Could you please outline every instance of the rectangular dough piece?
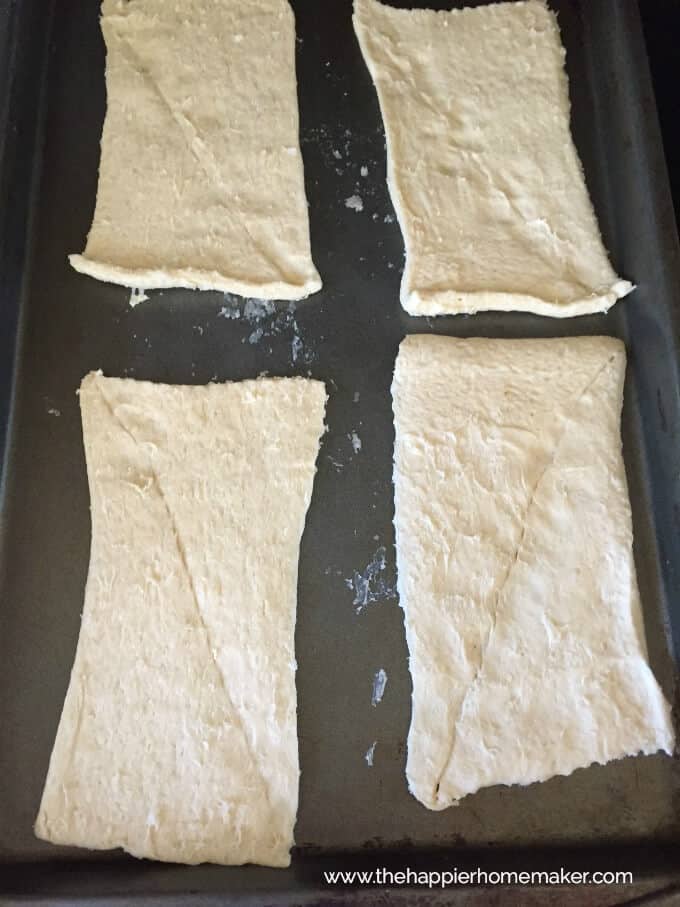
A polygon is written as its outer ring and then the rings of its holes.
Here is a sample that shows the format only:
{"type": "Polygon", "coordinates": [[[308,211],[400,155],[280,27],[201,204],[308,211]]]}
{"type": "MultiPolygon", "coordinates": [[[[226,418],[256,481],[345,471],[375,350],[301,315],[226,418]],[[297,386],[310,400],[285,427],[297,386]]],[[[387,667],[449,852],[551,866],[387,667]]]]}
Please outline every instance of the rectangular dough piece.
{"type": "Polygon", "coordinates": [[[137,857],[187,863],[288,865],[297,809],[299,772],[297,743],[294,635],[299,547],[312,488],[326,397],[323,383],[305,379],[268,379],[202,387],[170,386],[90,374],[82,382],[80,396],[92,515],[92,542],[80,637],[35,828],[37,836],[52,842],[98,849],[121,847],[137,857]]]}
{"type": "Polygon", "coordinates": [[[398,590],[404,612],[413,688],[406,772],[410,790],[427,808],[439,810],[488,785],[528,784],[629,755],[673,750],[674,735],[668,706],[648,664],[632,548],[632,525],[619,429],[626,353],[621,341],[603,337],[532,340],[455,339],[422,335],[408,337],[401,345],[394,373],[393,396],[396,432],[394,468],[398,590]]]}
{"type": "Polygon", "coordinates": [[[294,16],[286,0],[185,0],[179,3],[162,0],[103,0],[101,25],[107,49],[106,80],[108,102],[101,143],[101,157],[95,214],[84,254],[69,256],[73,268],[101,280],[140,288],[181,287],[226,291],[261,298],[300,299],[320,289],[321,282],[312,261],[302,159],[299,148],[294,16]]]}
{"type": "Polygon", "coordinates": [[[355,0],[354,27],[378,94],[387,140],[388,185],[405,241],[406,259],[401,288],[401,303],[411,315],[434,315],[489,310],[524,310],[558,318],[605,310],[632,289],[632,284],[617,277],[608,261],[570,131],[570,106],[563,48],[555,15],[539,0],[446,11],[396,9],[372,0],[355,0]]]}

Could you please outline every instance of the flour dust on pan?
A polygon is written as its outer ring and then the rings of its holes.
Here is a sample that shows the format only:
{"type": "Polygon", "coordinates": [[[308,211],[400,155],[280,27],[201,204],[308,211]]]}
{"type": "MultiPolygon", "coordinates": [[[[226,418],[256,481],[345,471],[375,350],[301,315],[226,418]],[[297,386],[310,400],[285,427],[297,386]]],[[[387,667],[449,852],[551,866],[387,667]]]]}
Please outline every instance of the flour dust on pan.
{"type": "Polygon", "coordinates": [[[303,335],[296,317],[296,303],[292,302],[282,305],[272,301],[253,298],[242,298],[225,292],[223,303],[217,315],[228,320],[242,320],[252,328],[249,334],[243,337],[241,342],[256,346],[262,342],[276,337],[289,335],[291,364],[311,364],[315,358],[315,352],[313,346],[303,335]]]}
{"type": "Polygon", "coordinates": [[[382,701],[387,683],[388,677],[386,672],[382,667],[374,674],[371,699],[371,704],[374,708],[382,701]]]}
{"type": "Polygon", "coordinates": [[[362,443],[361,439],[356,430],[354,430],[347,436],[350,441],[353,450],[355,454],[359,453],[362,449],[362,443]]]}
{"type": "Polygon", "coordinates": [[[143,302],[148,300],[150,297],[146,294],[142,288],[134,287],[130,289],[129,306],[133,308],[143,302]]]}
{"type": "Polygon", "coordinates": [[[364,758],[368,767],[373,767],[374,763],[374,755],[377,741],[373,741],[373,742],[365,753],[364,758]]]}
{"type": "Polygon", "coordinates": [[[393,568],[387,574],[387,563],[386,550],[385,546],[380,546],[362,572],[355,570],[352,577],[345,580],[347,587],[354,592],[353,604],[357,614],[361,613],[368,605],[385,600],[396,598],[396,587],[393,568]]]}

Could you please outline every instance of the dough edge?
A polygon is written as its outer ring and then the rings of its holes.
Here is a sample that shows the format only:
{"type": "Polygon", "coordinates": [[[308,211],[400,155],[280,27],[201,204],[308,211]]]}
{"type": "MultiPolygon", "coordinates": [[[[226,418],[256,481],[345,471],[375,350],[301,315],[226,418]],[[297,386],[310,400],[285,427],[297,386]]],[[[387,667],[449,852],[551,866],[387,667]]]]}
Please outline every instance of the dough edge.
{"type": "Polygon", "coordinates": [[[77,253],[68,256],[70,264],[76,271],[104,282],[129,287],[144,289],[182,288],[197,290],[211,290],[235,294],[245,297],[273,300],[296,301],[304,299],[320,290],[323,284],[317,272],[301,285],[295,285],[277,281],[264,284],[257,284],[224,275],[218,272],[191,268],[169,269],[132,269],[92,259],[83,254],[77,253]]]}
{"type": "Polygon", "coordinates": [[[410,794],[429,810],[439,812],[459,806],[463,800],[485,790],[502,788],[509,789],[525,788],[544,783],[554,778],[562,777],[567,778],[578,772],[596,765],[604,766],[618,764],[628,759],[643,756],[652,756],[662,752],[672,758],[674,751],[674,738],[670,737],[656,748],[651,747],[643,748],[620,757],[603,761],[597,759],[574,766],[568,770],[547,773],[528,782],[516,782],[511,784],[499,782],[489,787],[480,788],[466,793],[456,800],[445,802],[431,798],[428,791],[421,789],[420,785],[414,783],[408,771],[406,773],[408,787],[410,794]]]}
{"type": "Polygon", "coordinates": [[[405,271],[400,297],[402,305],[406,312],[413,316],[424,316],[454,314],[474,314],[480,311],[521,311],[558,318],[564,318],[597,313],[605,313],[620,299],[634,290],[636,286],[627,280],[619,279],[610,287],[594,295],[564,303],[554,302],[530,295],[488,291],[469,292],[450,289],[430,293],[407,289],[407,275],[405,271]]]}

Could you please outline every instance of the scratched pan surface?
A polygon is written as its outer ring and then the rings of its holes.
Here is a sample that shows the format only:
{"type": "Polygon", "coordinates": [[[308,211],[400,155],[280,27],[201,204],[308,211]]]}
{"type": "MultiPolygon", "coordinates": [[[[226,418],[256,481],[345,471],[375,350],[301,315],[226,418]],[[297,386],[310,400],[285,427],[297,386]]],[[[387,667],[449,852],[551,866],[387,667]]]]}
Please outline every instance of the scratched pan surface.
{"type": "Polygon", "coordinates": [[[296,1],[301,130],[315,259],[325,289],[302,304],[266,309],[215,293],[151,292],[149,301],[130,309],[129,291],[85,278],[68,268],[66,254],[82,248],[92,214],[105,98],[97,0],[59,2],[50,20],[50,4],[27,0],[0,44],[7,66],[8,46],[19,41],[12,65],[3,172],[3,308],[2,405],[13,403],[3,483],[0,593],[0,888],[42,895],[163,892],[168,898],[190,890],[266,900],[308,897],[319,887],[320,867],[380,860],[455,859],[504,860],[577,859],[583,865],[632,860],[644,872],[661,871],[678,839],[678,762],[658,756],[595,767],[525,789],[489,788],[444,812],[430,813],[408,794],[403,776],[411,694],[401,614],[394,592],[391,463],[393,436],[389,388],[397,345],[407,331],[509,337],[604,333],[625,338],[630,358],[624,417],[624,442],[636,531],[636,553],[652,666],[669,698],[673,698],[680,633],[680,525],[677,344],[679,277],[677,245],[637,9],[632,0],[557,3],[571,78],[574,132],[608,249],[617,271],[640,285],[631,298],[606,315],[559,321],[524,315],[494,313],[420,321],[404,315],[397,299],[404,248],[385,185],[384,135],[374,90],[352,33],[349,0],[296,1]],[[32,827],[76,647],[91,527],[76,389],[84,373],[96,367],[111,374],[182,384],[271,375],[309,375],[327,382],[330,398],[316,484],[301,550],[297,637],[301,795],[293,868],[289,870],[162,867],[109,854],[54,848],[33,838],[32,827]],[[9,365],[16,317],[20,320],[16,378],[11,394],[9,365]],[[373,677],[382,668],[388,677],[382,702],[372,705],[373,677]],[[363,211],[345,205],[353,194],[361,197],[363,211]],[[374,743],[372,767],[364,758],[374,743]]]}

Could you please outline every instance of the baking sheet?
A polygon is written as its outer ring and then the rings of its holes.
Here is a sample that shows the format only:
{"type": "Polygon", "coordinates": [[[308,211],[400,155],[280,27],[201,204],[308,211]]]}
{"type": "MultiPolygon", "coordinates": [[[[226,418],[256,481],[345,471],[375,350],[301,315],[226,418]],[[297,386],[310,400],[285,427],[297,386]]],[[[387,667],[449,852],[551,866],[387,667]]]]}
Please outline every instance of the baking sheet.
{"type": "MultiPolygon", "coordinates": [[[[295,306],[280,302],[273,311],[216,293],[150,292],[150,301],[130,309],[130,291],[81,277],[67,266],[66,253],[81,250],[91,220],[104,109],[104,52],[96,0],[58,3],[49,27],[49,4],[27,3],[21,16],[33,53],[28,79],[20,62],[15,65],[14,111],[27,125],[14,158],[26,170],[23,201],[28,234],[28,257],[16,259],[3,296],[20,316],[21,332],[4,482],[0,552],[0,890],[300,893],[320,885],[321,866],[349,867],[353,861],[484,859],[533,867],[540,859],[620,862],[625,852],[641,871],[664,872],[678,855],[680,780],[677,761],[660,755],[593,768],[527,788],[491,788],[464,800],[457,809],[430,813],[408,794],[404,778],[410,687],[401,612],[394,593],[391,372],[400,339],[409,331],[506,337],[604,333],[623,337],[630,359],[622,428],[636,534],[636,556],[651,662],[667,696],[674,699],[677,658],[680,656],[680,416],[677,367],[679,256],[636,5],[630,0],[556,1],[572,79],[573,130],[614,269],[639,283],[637,291],[608,314],[560,321],[523,314],[484,313],[426,320],[408,317],[398,304],[403,245],[385,184],[384,134],[374,90],[352,32],[350,0],[296,1],[301,137],[310,210],[313,255],[324,282],[322,292],[295,306]],[[76,389],[83,373],[99,367],[107,374],[183,384],[269,375],[310,375],[326,382],[330,395],[326,435],[301,550],[297,639],[301,787],[297,848],[292,869],[189,869],[141,864],[114,852],[113,855],[57,848],[36,840],[31,833],[76,646],[91,527],[76,389]],[[48,64],[42,132],[30,133],[30,108],[16,113],[23,77],[38,99],[43,64],[48,64]],[[381,668],[388,676],[383,701],[371,705],[373,678],[381,668]],[[351,195],[360,195],[362,212],[346,206],[351,195]],[[365,755],[375,741],[372,767],[365,755]]],[[[1,211],[5,238],[18,222],[1,211]]]]}

